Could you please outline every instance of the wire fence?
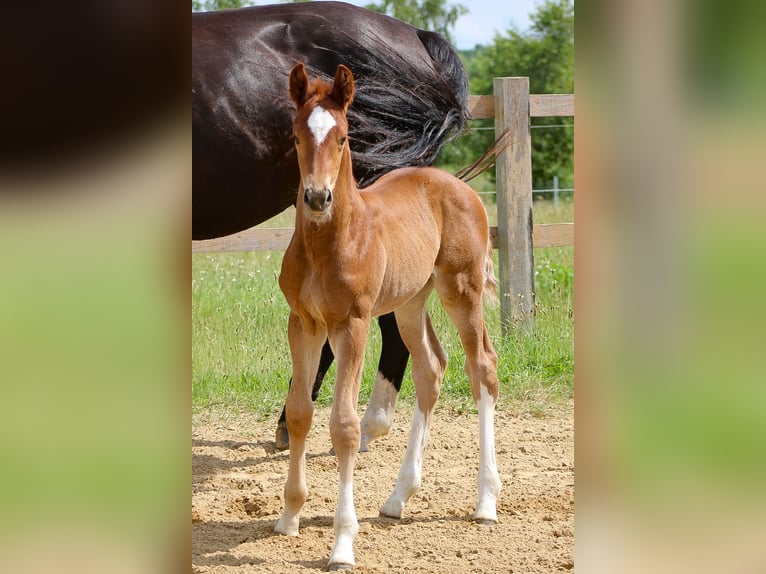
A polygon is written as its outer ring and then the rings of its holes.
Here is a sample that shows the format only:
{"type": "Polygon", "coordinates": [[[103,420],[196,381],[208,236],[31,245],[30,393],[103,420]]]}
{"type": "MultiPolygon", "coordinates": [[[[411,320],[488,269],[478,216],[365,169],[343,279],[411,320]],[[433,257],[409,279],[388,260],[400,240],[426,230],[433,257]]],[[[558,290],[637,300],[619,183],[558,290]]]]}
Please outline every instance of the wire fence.
{"type": "MultiPolygon", "coordinates": [[[[563,128],[574,127],[574,123],[568,123],[566,124],[538,125],[534,125],[530,126],[530,129],[540,129],[563,128]]],[[[477,127],[471,127],[469,131],[493,131],[496,129],[491,126],[481,126],[477,127]]]]}
{"type": "MultiPolygon", "coordinates": [[[[554,185],[550,188],[532,189],[532,194],[553,193],[554,204],[558,204],[559,196],[560,193],[574,193],[574,187],[568,188],[558,188],[558,177],[554,175],[554,185]]],[[[529,129],[573,128],[575,123],[571,123],[567,123],[544,125],[531,125],[529,129]]],[[[471,127],[469,131],[495,131],[494,126],[480,126],[478,127],[471,127]]],[[[477,191],[478,195],[494,196],[498,195],[496,190],[494,191],[477,191]]]]}

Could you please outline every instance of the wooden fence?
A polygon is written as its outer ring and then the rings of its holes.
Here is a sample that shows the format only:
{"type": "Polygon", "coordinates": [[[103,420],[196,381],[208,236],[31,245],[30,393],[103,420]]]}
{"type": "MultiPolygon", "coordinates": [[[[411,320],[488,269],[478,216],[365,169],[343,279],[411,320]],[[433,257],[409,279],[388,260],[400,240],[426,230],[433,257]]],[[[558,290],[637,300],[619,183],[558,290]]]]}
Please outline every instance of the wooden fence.
{"type": "MultiPolygon", "coordinates": [[[[495,133],[499,134],[509,128],[512,145],[497,157],[496,166],[498,226],[492,229],[493,244],[499,251],[499,270],[501,317],[504,334],[514,325],[530,326],[534,316],[534,247],[568,246],[574,244],[574,223],[532,225],[532,210],[531,126],[530,117],[574,116],[574,95],[530,95],[528,77],[494,78],[494,96],[470,96],[467,104],[472,119],[495,118],[495,133]]],[[[227,252],[234,251],[285,250],[292,236],[293,228],[265,228],[257,226],[242,232],[219,238],[192,242],[192,252],[227,252]]]]}

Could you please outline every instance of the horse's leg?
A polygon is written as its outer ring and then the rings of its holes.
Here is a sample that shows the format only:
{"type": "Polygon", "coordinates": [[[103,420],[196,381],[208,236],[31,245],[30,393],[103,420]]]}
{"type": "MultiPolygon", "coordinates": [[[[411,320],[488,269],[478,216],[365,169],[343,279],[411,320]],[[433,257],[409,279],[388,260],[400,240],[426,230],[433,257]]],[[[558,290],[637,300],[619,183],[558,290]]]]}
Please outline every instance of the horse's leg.
{"type": "Polygon", "coordinates": [[[275,527],[275,531],[292,536],[298,535],[299,513],[308,495],[305,476],[305,445],[313,415],[313,403],[311,399],[310,384],[319,362],[322,345],[325,339],[325,333],[317,324],[305,325],[297,315],[291,312],[288,327],[288,335],[293,365],[293,377],[286,404],[286,422],[290,440],[289,469],[284,493],[285,497],[285,508],[275,527]]]}
{"type": "MultiPolygon", "coordinates": [[[[324,378],[335,357],[327,340],[322,348],[322,351],[319,365],[314,382],[311,395],[312,401],[316,401],[324,378]]],[[[275,442],[277,450],[282,451],[289,448],[289,435],[287,430],[285,409],[284,406],[278,422],[275,442]]],[[[292,384],[292,377],[289,382],[290,387],[292,384]]]]}
{"type": "Polygon", "coordinates": [[[497,523],[496,503],[501,487],[501,483],[496,464],[494,433],[494,409],[498,395],[497,358],[483,320],[482,289],[484,279],[483,269],[479,269],[473,274],[473,280],[466,280],[465,277],[438,275],[436,287],[446,311],[457,328],[466,356],[465,369],[471,383],[472,394],[479,413],[480,437],[480,453],[478,480],[478,503],[473,517],[476,522],[487,524],[497,523]]]}
{"type": "Polygon", "coordinates": [[[479,386],[477,406],[479,411],[480,439],[480,458],[478,480],[479,495],[476,510],[473,517],[475,521],[485,524],[492,524],[497,522],[496,504],[502,485],[497,468],[495,450],[494,423],[494,415],[495,405],[498,397],[499,385],[497,374],[497,355],[493,347],[485,325],[483,325],[482,344],[484,357],[488,358],[490,367],[486,368],[487,360],[480,362],[475,359],[467,362],[466,368],[474,373],[473,377],[469,376],[472,387],[472,393],[476,396],[476,387],[479,386]],[[468,366],[472,362],[472,367],[468,366]]]}
{"type": "Polygon", "coordinates": [[[390,431],[397,400],[409,357],[409,352],[400,335],[394,314],[390,313],[379,317],[378,321],[381,332],[382,345],[378,371],[368,405],[361,422],[361,429],[362,433],[360,451],[367,451],[369,442],[385,435],[390,431]]]}
{"type": "Polygon", "coordinates": [[[417,405],[411,428],[406,452],[399,472],[395,489],[381,508],[380,514],[396,518],[401,518],[405,504],[419,489],[421,481],[423,457],[428,438],[430,423],[447,364],[447,357],[434,333],[425,305],[430,287],[420,296],[396,312],[397,319],[402,337],[412,353],[412,375],[416,387],[417,405]]]}
{"type": "Polygon", "coordinates": [[[328,564],[329,570],[338,570],[353,567],[354,563],[353,542],[359,528],[354,506],[353,475],[355,460],[361,441],[360,420],[357,413],[357,404],[370,318],[350,318],[341,324],[330,328],[330,340],[338,358],[336,382],[330,419],[330,431],[332,443],[338,461],[339,471],[339,501],[334,520],[335,544],[328,564]]]}

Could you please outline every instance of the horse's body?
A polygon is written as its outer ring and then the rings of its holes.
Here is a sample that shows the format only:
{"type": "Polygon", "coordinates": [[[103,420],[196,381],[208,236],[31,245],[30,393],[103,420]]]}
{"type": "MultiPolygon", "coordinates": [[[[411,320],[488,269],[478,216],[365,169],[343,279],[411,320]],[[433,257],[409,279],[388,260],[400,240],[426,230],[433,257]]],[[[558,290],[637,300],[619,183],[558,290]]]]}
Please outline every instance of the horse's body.
{"type": "Polygon", "coordinates": [[[192,14],[193,213],[193,239],[203,239],[235,233],[262,222],[294,204],[298,182],[296,157],[291,138],[292,106],[282,97],[287,88],[287,71],[299,60],[313,73],[331,78],[338,64],[344,62],[356,73],[358,88],[357,101],[349,123],[356,178],[365,185],[393,168],[431,164],[445,140],[464,127],[467,76],[456,54],[440,36],[413,27],[401,21],[354,6],[337,2],[262,5],[236,10],[192,14]]]}
{"type": "Polygon", "coordinates": [[[337,378],[329,427],[340,470],[339,502],[334,523],[336,540],[329,562],[330,569],[348,568],[354,565],[353,541],[358,529],[353,498],[353,467],[361,439],[360,421],[356,409],[366,340],[371,317],[393,311],[403,339],[412,356],[417,405],[408,446],[394,492],[381,508],[381,514],[401,518],[405,503],[419,489],[424,448],[447,360],[431,325],[425,304],[434,287],[458,331],[466,353],[466,369],[479,410],[480,434],[479,498],[474,519],[485,522],[496,522],[496,501],[500,488],[494,453],[493,411],[498,394],[497,359],[484,324],[482,298],[487,287],[495,288],[486,211],[480,199],[467,184],[446,172],[432,168],[406,168],[390,172],[365,189],[359,189],[353,177],[346,114],[354,94],[353,74],[346,66],[339,66],[332,87],[320,81],[310,82],[301,63],[290,72],[289,92],[298,109],[293,126],[301,178],[295,233],[284,257],[279,284],[291,308],[288,331],[293,365],[293,382],[287,400],[287,424],[290,435],[290,466],[285,492],[285,509],[276,526],[277,532],[298,535],[299,512],[308,495],[305,478],[305,440],[312,420],[311,383],[326,336],[338,358],[337,378]]]}
{"type": "MultiPolygon", "coordinates": [[[[366,184],[398,166],[430,164],[445,141],[464,127],[468,77],[457,56],[442,37],[380,14],[338,2],[263,5],[238,10],[192,14],[193,212],[193,240],[217,237],[237,232],[267,220],[295,203],[299,179],[295,151],[291,141],[292,107],[283,96],[287,88],[287,72],[296,61],[304,62],[314,74],[332,76],[341,61],[350,65],[358,77],[357,101],[349,120],[356,179],[366,184]]],[[[365,440],[386,433],[409,355],[391,315],[380,318],[383,343],[378,376],[365,423],[365,440]]],[[[315,393],[334,356],[326,345],[316,380],[315,393]]],[[[286,430],[277,433],[277,446],[286,448],[286,430]]]]}

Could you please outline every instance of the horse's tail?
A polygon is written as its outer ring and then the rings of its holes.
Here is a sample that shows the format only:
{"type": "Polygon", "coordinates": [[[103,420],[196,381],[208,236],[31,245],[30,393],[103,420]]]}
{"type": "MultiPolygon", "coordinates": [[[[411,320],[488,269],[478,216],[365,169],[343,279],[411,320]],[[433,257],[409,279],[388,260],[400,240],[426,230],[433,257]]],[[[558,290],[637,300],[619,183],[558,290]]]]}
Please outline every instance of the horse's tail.
{"type": "Polygon", "coordinates": [[[455,173],[455,176],[464,181],[468,182],[495,165],[497,156],[514,143],[511,137],[510,129],[505,129],[486,152],[474,162],[455,173]]]}
{"type": "Polygon", "coordinates": [[[468,76],[458,54],[441,35],[417,29],[417,35],[431,59],[426,66],[418,59],[410,61],[397,51],[392,49],[363,57],[363,49],[369,52],[369,48],[358,46],[351,52],[357,57],[345,63],[353,69],[358,81],[353,105],[349,110],[349,114],[354,173],[362,187],[367,186],[383,174],[400,167],[431,165],[444,144],[461,134],[467,123],[468,76]]]}
{"type": "Polygon", "coordinates": [[[468,118],[467,103],[469,84],[467,72],[456,51],[442,35],[434,32],[423,30],[418,30],[418,36],[434,62],[434,66],[447,83],[452,87],[451,93],[454,94],[456,111],[460,112],[450,119],[450,129],[456,135],[464,128],[468,118]]]}

